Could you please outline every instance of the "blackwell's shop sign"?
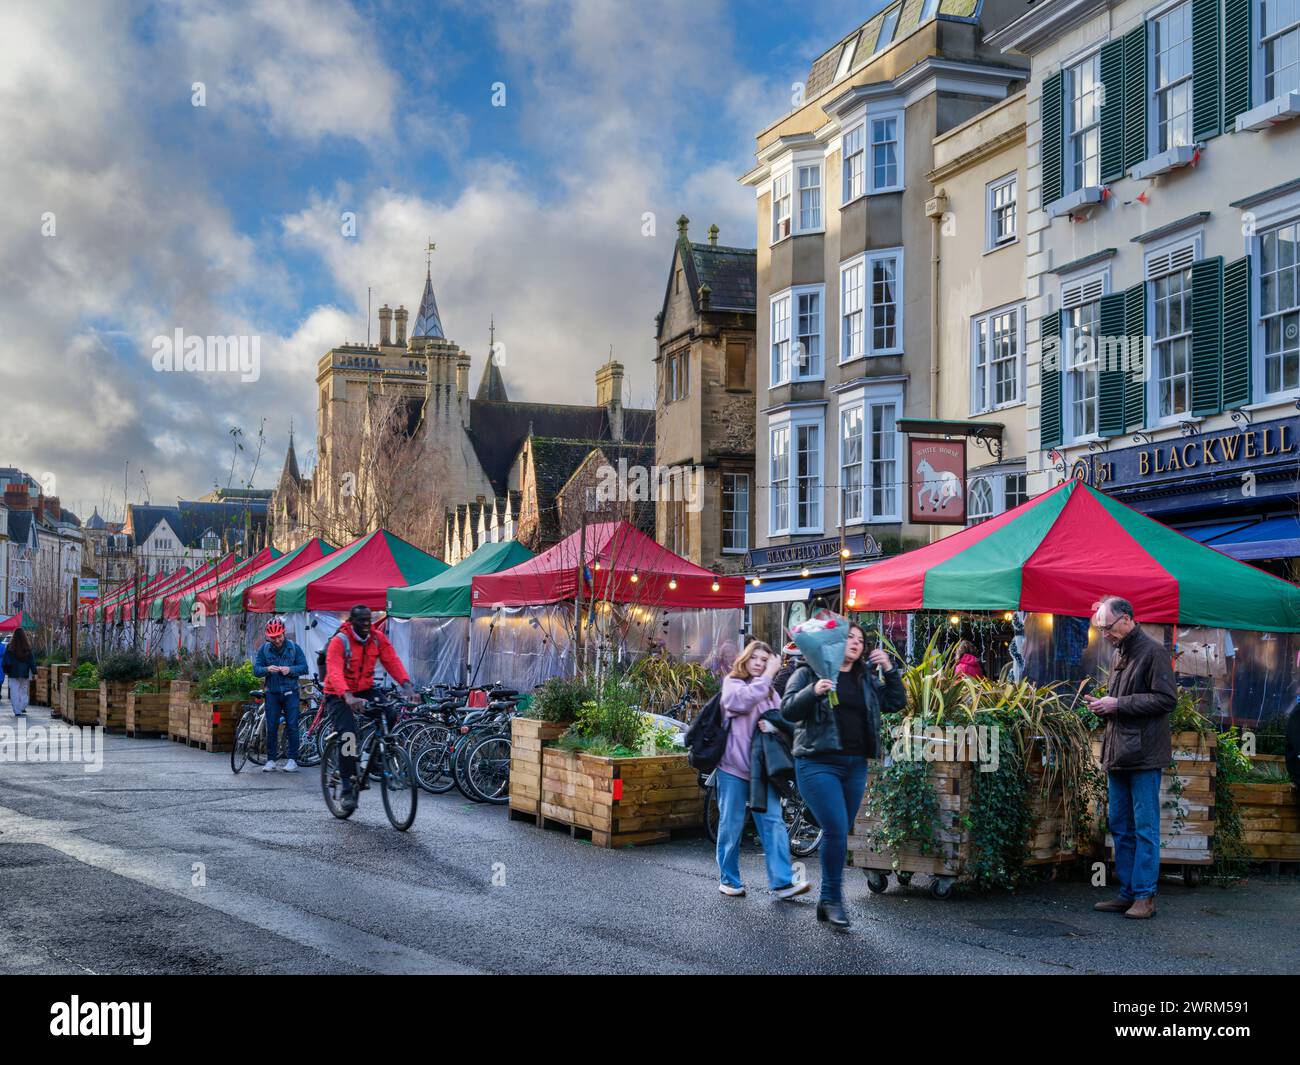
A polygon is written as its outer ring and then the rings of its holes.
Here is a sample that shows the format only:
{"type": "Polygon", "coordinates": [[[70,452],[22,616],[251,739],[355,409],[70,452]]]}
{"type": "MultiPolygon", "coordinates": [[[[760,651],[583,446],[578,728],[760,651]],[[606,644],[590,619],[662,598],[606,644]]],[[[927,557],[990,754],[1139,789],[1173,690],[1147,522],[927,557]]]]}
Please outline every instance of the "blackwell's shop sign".
{"type": "Polygon", "coordinates": [[[1095,486],[1140,484],[1187,477],[1189,472],[1209,475],[1300,461],[1300,417],[1166,441],[1089,456],[1076,461],[1070,471],[1073,476],[1095,486]]]}
{"type": "MultiPolygon", "coordinates": [[[[746,559],[746,569],[782,566],[806,565],[838,560],[842,542],[837,538],[796,542],[791,544],[750,550],[746,559]]],[[[872,535],[854,534],[845,537],[843,546],[849,550],[851,558],[873,557],[881,554],[881,548],[872,535]]]]}

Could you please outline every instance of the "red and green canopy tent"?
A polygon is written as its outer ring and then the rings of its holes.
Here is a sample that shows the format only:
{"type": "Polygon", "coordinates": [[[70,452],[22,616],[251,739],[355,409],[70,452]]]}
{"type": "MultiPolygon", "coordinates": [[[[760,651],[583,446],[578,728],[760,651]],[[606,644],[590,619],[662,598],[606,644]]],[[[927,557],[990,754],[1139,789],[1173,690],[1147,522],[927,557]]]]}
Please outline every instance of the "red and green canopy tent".
{"type": "Polygon", "coordinates": [[[223,586],[242,577],[251,575],[280,557],[282,552],[267,546],[251,557],[236,563],[225,571],[210,575],[198,584],[192,584],[176,595],[167,597],[164,603],[164,619],[191,618],[196,603],[203,602],[204,610],[210,611],[215,597],[223,586]]]}
{"type": "Polygon", "coordinates": [[[153,578],[137,577],[127,581],[94,604],[87,605],[83,611],[86,620],[96,622],[105,620],[112,621],[119,606],[127,601],[137,591],[164,579],[164,575],[157,575],[153,578]]]}
{"type": "Polygon", "coordinates": [[[1200,625],[1248,630],[1300,632],[1300,590],[1294,584],[1217,552],[1079,481],[1069,480],[1012,510],[929,545],[853,572],[848,579],[849,608],[860,611],[977,610],[1017,610],[1083,617],[1090,616],[1099,598],[1110,593],[1130,600],[1140,622],[1200,625]]]}
{"type": "Polygon", "coordinates": [[[35,631],[36,627],[35,623],[31,617],[21,611],[17,614],[0,619],[0,633],[7,633],[14,632],[20,628],[30,632],[35,631]]]}
{"type": "Polygon", "coordinates": [[[227,554],[197,570],[187,579],[152,597],[146,611],[146,616],[155,621],[179,618],[178,604],[182,595],[214,578],[228,572],[236,565],[238,560],[234,554],[227,554]]]}
{"type": "MultiPolygon", "coordinates": [[[[281,579],[315,564],[335,550],[331,545],[319,538],[312,538],[288,553],[265,565],[256,571],[224,581],[215,594],[216,611],[222,616],[244,613],[245,592],[265,582],[281,579]]],[[[200,597],[211,614],[214,608],[214,592],[203,592],[200,597]]]]}
{"type": "Polygon", "coordinates": [[[106,617],[109,622],[130,620],[138,616],[144,616],[145,605],[154,595],[164,591],[187,579],[191,572],[188,568],[183,567],[173,572],[166,574],[159,574],[151,580],[143,581],[138,589],[131,590],[107,608],[106,617]],[[138,606],[140,614],[135,613],[138,606]]]}
{"type": "Polygon", "coordinates": [[[307,611],[344,611],[363,603],[375,610],[385,610],[388,588],[422,582],[447,569],[446,563],[424,552],[386,530],[380,530],[368,534],[304,569],[259,582],[244,594],[245,608],[254,613],[291,613],[307,611]]]}

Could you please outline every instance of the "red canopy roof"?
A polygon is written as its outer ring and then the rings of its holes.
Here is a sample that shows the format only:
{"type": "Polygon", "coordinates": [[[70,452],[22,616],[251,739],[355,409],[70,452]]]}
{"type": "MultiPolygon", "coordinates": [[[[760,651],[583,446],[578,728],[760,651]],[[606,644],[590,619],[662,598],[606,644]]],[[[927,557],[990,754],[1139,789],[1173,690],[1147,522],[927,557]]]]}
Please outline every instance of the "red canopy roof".
{"type": "Polygon", "coordinates": [[[237,557],[232,553],[224,556],[196,573],[189,579],[171,588],[162,596],[161,611],[150,610],[150,614],[157,619],[160,615],[163,620],[179,620],[181,600],[196,589],[204,586],[215,578],[219,578],[233,571],[239,563],[237,557]]]}
{"type": "Polygon", "coordinates": [[[124,619],[133,616],[133,609],[138,604],[143,612],[144,605],[156,593],[186,578],[190,571],[185,567],[170,573],[160,573],[153,578],[142,583],[139,588],[130,590],[107,608],[105,615],[107,620],[124,619]]]}
{"type": "Polygon", "coordinates": [[[629,523],[620,521],[594,524],[586,528],[585,535],[577,531],[553,547],[522,564],[499,573],[474,576],[472,583],[472,602],[474,607],[535,605],[576,599],[578,584],[577,572],[580,561],[586,566],[585,596],[621,602],[636,602],[672,608],[738,608],[744,605],[744,580],[737,576],[719,576],[669,551],[629,523]]]}

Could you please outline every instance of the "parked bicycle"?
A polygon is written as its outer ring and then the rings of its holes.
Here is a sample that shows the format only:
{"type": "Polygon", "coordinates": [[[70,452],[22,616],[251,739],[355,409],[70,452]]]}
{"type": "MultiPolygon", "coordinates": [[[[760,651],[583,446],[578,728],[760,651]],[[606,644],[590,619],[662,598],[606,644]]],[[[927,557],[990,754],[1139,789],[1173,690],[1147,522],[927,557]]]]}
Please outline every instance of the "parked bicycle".
{"type": "MultiPolygon", "coordinates": [[[[789,793],[781,798],[782,812],[790,843],[791,854],[795,857],[806,858],[816,852],[822,840],[823,831],[795,786],[791,785],[789,793]]],[[[705,804],[705,826],[710,839],[717,843],[719,812],[715,774],[711,774],[700,782],[706,791],[705,804]]],[[[747,813],[746,833],[756,835],[752,820],[747,813]]]]}

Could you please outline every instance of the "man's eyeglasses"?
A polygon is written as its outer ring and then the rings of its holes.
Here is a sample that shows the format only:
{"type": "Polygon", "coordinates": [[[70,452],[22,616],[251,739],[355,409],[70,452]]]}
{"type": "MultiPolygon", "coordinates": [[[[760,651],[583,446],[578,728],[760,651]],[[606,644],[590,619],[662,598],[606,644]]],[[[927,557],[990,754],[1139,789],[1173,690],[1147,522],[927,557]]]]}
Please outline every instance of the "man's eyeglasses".
{"type": "Polygon", "coordinates": [[[1104,634],[1108,633],[1118,624],[1129,617],[1129,615],[1121,614],[1110,623],[1106,625],[1101,625],[1097,626],[1098,630],[1104,634]]]}

